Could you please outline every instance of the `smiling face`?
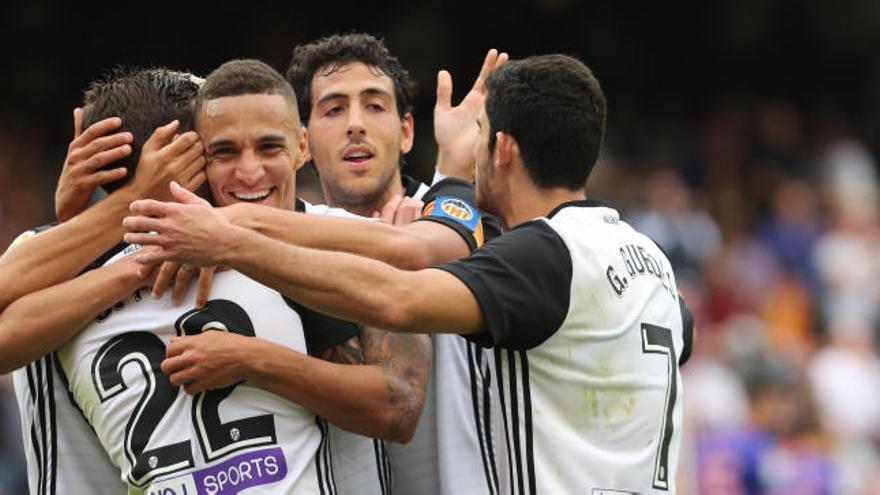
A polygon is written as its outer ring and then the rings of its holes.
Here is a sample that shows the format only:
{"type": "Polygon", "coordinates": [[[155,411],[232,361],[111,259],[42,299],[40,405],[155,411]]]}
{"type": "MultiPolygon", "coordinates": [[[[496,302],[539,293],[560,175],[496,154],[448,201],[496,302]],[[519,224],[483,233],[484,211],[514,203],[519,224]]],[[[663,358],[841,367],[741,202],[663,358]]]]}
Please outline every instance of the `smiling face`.
{"type": "Polygon", "coordinates": [[[223,206],[241,202],[246,202],[288,209],[293,209],[295,204],[295,172],[303,165],[307,149],[306,139],[291,106],[283,96],[274,94],[249,94],[245,95],[221,97],[204,102],[195,126],[206,146],[207,165],[206,169],[208,181],[216,205],[223,206]]]}
{"type": "Polygon", "coordinates": [[[393,80],[379,70],[358,61],[343,65],[324,68],[316,72],[311,84],[312,106],[308,125],[311,154],[320,175],[326,201],[330,204],[355,211],[378,211],[394,194],[402,193],[399,165],[400,154],[411,150],[413,139],[413,119],[409,114],[402,118],[398,114],[393,80]]]}

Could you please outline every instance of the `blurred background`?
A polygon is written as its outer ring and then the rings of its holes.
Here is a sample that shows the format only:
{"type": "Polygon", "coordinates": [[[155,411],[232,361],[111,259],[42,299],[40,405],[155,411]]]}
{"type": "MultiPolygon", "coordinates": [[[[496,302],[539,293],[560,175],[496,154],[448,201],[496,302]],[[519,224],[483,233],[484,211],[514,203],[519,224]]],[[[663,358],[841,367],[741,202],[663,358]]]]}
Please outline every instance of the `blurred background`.
{"type": "MultiPolygon", "coordinates": [[[[201,5],[120,4],[97,9],[71,2],[33,0],[0,5],[0,251],[23,229],[53,220],[52,196],[72,129],[71,111],[88,82],[116,64],[165,66],[204,74],[231,57],[257,57],[285,72],[293,45],[333,32],[360,29],[383,37],[421,86],[416,104],[416,143],[405,172],[429,181],[434,159],[431,119],[437,69],[452,70],[456,101],[468,90],[488,47],[501,48],[516,58],[538,53],[567,52],[583,59],[601,79],[609,101],[608,132],[603,156],[588,186],[588,194],[609,201],[635,226],[652,236],[669,254],[700,331],[695,354],[684,370],[687,431],[679,475],[681,494],[880,494],[880,186],[877,162],[880,136],[880,3],[875,0],[774,0],[647,2],[512,1],[498,6],[455,0],[429,5],[416,2],[322,6],[317,2],[217,2],[201,5]]],[[[17,414],[9,376],[0,376],[0,495],[26,493],[17,414]]]]}

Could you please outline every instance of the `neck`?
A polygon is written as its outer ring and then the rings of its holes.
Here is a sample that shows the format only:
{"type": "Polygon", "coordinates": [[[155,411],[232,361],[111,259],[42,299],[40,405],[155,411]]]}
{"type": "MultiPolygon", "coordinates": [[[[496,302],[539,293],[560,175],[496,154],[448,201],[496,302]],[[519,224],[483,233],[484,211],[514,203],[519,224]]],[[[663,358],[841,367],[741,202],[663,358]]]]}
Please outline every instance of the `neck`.
{"type": "Polygon", "coordinates": [[[353,204],[349,204],[337,201],[330,193],[326,187],[322,187],[326,204],[331,207],[340,208],[357,215],[365,217],[372,217],[374,212],[381,212],[384,206],[396,195],[404,196],[405,192],[400,175],[396,173],[387,186],[381,193],[371,200],[365,202],[353,204]]]}
{"type": "Polygon", "coordinates": [[[517,198],[509,204],[508,212],[503,215],[506,224],[510,228],[539,217],[544,217],[561,204],[568,202],[587,199],[583,189],[573,190],[562,188],[543,189],[532,186],[511,197],[517,198]]]}

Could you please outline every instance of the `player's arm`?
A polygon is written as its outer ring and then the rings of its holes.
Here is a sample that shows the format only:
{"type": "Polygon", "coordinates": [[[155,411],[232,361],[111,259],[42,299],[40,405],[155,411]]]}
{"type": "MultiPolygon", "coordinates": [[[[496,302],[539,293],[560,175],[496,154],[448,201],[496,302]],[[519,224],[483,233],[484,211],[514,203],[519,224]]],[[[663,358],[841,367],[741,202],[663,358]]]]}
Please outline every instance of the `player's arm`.
{"type": "Polygon", "coordinates": [[[393,226],[380,222],[366,222],[360,219],[311,215],[240,203],[219,209],[234,223],[276,239],[306,247],[353,253],[380,260],[404,269],[418,269],[451,259],[467,255],[469,247],[462,237],[446,226],[433,222],[414,222],[402,227],[393,226]]]}
{"type": "Polygon", "coordinates": [[[126,242],[158,246],[158,250],[136,256],[143,263],[174,261],[200,266],[223,265],[237,269],[266,285],[272,287],[321,312],[345,319],[380,327],[416,333],[438,332],[469,333],[480,331],[482,320],[477,302],[465,284],[449,273],[433,270],[410,272],[397,269],[378,261],[354,255],[303,248],[270,238],[252,230],[233,225],[219,212],[177,187],[173,192],[176,198],[189,204],[164,203],[148,200],[132,203],[132,211],[142,216],[125,218],[124,224],[130,232],[125,235],[126,242]],[[313,266],[301,263],[316,262],[313,266]]]}
{"type": "Polygon", "coordinates": [[[385,332],[366,329],[358,336],[320,352],[320,359],[265,339],[244,337],[237,334],[224,332],[208,332],[195,336],[174,339],[168,349],[168,358],[162,364],[162,369],[170,375],[172,383],[183,385],[188,393],[221,387],[244,380],[275,394],[302,405],[340,427],[364,435],[399,442],[408,442],[414,433],[422,407],[426,390],[430,360],[430,341],[426,336],[390,335],[385,332]],[[376,350],[365,352],[361,340],[378,338],[379,342],[365,342],[367,348],[376,350]],[[396,369],[389,374],[389,364],[396,369]]]}
{"type": "Polygon", "coordinates": [[[58,226],[35,235],[27,241],[25,249],[9,249],[0,259],[0,311],[19,297],[72,278],[96,258],[120,241],[123,231],[120,223],[132,200],[144,197],[167,197],[167,183],[173,180],[182,180],[189,187],[195,187],[204,181],[202,146],[195,133],[186,133],[171,141],[178,125],[176,121],[169,125],[159,128],[144,145],[133,181],[114,192],[96,205],[58,226]]]}
{"type": "Polygon", "coordinates": [[[73,337],[99,314],[147,282],[138,275],[139,266],[130,259],[125,259],[115,263],[86,273],[66,282],[21,297],[8,306],[0,315],[0,374],[8,373],[56,349],[73,337]]]}

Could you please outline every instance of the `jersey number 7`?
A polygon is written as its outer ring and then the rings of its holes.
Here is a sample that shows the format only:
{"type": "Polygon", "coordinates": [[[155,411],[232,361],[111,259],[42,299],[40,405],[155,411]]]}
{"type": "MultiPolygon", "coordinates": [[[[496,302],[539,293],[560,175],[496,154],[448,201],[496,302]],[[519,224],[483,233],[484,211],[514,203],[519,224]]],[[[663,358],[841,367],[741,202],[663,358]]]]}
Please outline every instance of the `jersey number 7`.
{"type": "Polygon", "coordinates": [[[653,478],[653,488],[668,490],[668,479],[669,449],[673,434],[673,415],[677,394],[677,372],[678,362],[673,342],[671,329],[644,323],[641,326],[643,354],[661,354],[667,356],[668,384],[666,394],[663,418],[661,426],[653,478]]]}

